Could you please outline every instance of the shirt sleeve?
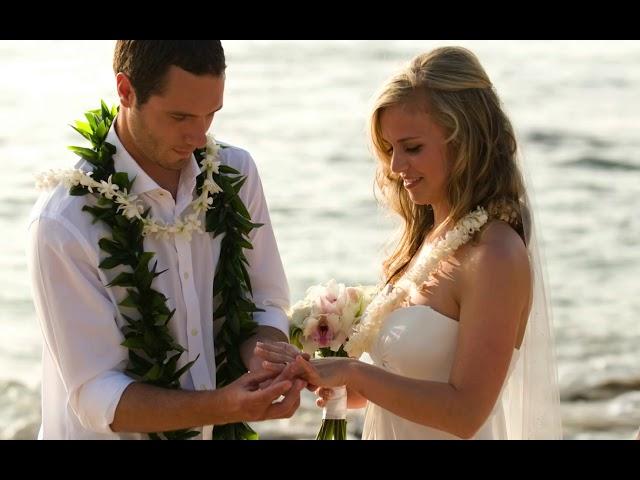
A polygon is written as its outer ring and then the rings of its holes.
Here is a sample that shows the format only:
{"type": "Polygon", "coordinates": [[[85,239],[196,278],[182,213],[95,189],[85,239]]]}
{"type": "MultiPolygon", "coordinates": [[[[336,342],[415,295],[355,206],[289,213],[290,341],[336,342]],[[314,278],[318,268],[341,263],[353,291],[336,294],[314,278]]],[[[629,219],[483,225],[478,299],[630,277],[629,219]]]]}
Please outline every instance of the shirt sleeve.
{"type": "Polygon", "coordinates": [[[44,339],[44,343],[56,365],[57,371],[66,389],[68,403],[84,428],[100,433],[112,433],[110,425],[113,421],[116,408],[123,391],[134,380],[123,372],[128,362],[128,351],[120,345],[124,338],[116,322],[117,311],[97,267],[98,257],[74,226],[63,220],[42,217],[33,221],[29,228],[27,251],[28,265],[35,307],[44,339]]]}
{"type": "Polygon", "coordinates": [[[252,222],[264,224],[248,234],[254,249],[244,249],[245,254],[250,265],[248,271],[253,291],[253,300],[257,307],[266,311],[254,313],[254,320],[260,325],[275,327],[289,337],[288,319],[286,313],[289,307],[290,301],[289,288],[276,242],[262,185],[255,163],[248,152],[241,151],[246,157],[243,172],[247,177],[246,182],[240,190],[239,195],[250,214],[252,222]]]}

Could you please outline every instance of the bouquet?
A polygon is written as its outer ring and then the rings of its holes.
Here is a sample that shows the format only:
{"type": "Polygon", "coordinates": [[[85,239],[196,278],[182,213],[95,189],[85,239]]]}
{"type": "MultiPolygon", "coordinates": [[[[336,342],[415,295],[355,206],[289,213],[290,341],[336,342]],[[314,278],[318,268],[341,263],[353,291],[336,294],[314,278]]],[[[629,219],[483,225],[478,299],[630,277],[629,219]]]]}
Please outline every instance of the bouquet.
{"type": "MultiPolygon", "coordinates": [[[[305,298],[293,305],[289,314],[291,343],[313,357],[348,357],[343,347],[358,323],[376,291],[375,287],[348,287],[332,279],[324,285],[311,286],[307,291],[305,298]]],[[[347,399],[346,386],[334,388],[334,394],[324,407],[322,424],[316,438],[318,440],[346,440],[346,422],[347,399]]]]}

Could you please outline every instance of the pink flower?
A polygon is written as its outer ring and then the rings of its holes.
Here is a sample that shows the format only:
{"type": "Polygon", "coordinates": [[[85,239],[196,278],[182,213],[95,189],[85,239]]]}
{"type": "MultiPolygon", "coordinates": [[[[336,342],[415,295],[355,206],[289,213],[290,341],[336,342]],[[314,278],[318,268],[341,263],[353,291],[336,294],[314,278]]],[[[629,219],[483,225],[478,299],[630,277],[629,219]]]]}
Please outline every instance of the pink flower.
{"type": "Polygon", "coordinates": [[[318,321],[316,328],[313,331],[311,338],[319,347],[323,348],[329,345],[333,339],[334,335],[334,331],[329,324],[325,314],[318,321]]]}
{"type": "Polygon", "coordinates": [[[314,317],[310,317],[306,320],[303,332],[303,344],[305,347],[305,351],[309,350],[314,351],[320,348],[335,346],[336,341],[339,340],[338,348],[345,341],[345,336],[339,331],[340,327],[340,319],[339,315],[331,313],[332,314],[321,314],[314,317]]]}
{"type": "Polygon", "coordinates": [[[316,304],[318,311],[325,315],[328,314],[332,314],[341,315],[341,310],[338,304],[338,298],[330,293],[329,293],[318,298],[316,304]]]}

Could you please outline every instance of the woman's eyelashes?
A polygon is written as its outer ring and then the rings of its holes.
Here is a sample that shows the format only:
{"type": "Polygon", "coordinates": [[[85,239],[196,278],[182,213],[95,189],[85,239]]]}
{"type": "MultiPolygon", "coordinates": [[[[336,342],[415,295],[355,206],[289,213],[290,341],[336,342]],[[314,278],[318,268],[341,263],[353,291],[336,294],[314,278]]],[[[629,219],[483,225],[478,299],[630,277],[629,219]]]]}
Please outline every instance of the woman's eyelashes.
{"type": "MultiPolygon", "coordinates": [[[[418,145],[414,146],[406,146],[402,147],[404,152],[410,154],[418,154],[422,149],[422,145],[418,145]]],[[[392,146],[387,149],[387,153],[390,157],[392,155],[394,150],[392,146]]]]}

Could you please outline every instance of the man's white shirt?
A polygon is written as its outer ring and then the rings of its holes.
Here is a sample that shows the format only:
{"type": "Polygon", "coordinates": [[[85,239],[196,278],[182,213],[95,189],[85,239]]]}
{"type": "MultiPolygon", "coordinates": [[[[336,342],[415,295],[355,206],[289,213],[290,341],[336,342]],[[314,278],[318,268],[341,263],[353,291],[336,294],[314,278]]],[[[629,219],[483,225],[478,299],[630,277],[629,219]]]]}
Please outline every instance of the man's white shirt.
{"type": "MultiPolygon", "coordinates": [[[[108,227],[101,222],[93,223],[93,215],[81,210],[84,205],[96,203],[93,195],[71,196],[62,185],[52,191],[43,193],[34,207],[29,223],[27,258],[36,312],[43,334],[42,424],[38,438],[51,439],[141,439],[148,435],[115,433],[110,428],[118,402],[125,388],[134,380],[124,372],[128,362],[128,350],[120,345],[125,340],[120,328],[127,324],[117,306],[127,296],[125,287],[105,287],[124,267],[101,271],[97,266],[106,255],[98,246],[99,239],[111,236],[108,227]]],[[[177,310],[168,324],[174,340],[187,349],[179,359],[178,368],[199,357],[189,372],[181,376],[181,388],[189,390],[212,390],[216,386],[214,346],[212,288],[223,234],[214,239],[210,233],[194,233],[190,241],[180,234],[163,239],[153,235],[144,238],[144,250],[156,253],[149,266],[158,261],[157,272],[167,270],[153,280],[152,287],[166,296],[168,309],[177,310]]],[[[260,179],[254,162],[247,151],[230,146],[219,150],[221,163],[232,166],[248,179],[238,194],[250,213],[252,222],[264,224],[250,233],[253,250],[244,250],[250,265],[248,270],[253,290],[253,300],[257,307],[266,311],[254,313],[254,320],[260,325],[272,326],[288,334],[286,311],[289,305],[289,290],[274,235],[260,179]]],[[[115,120],[106,140],[117,148],[114,158],[115,171],[128,172],[129,179],[136,178],[131,190],[151,211],[151,215],[164,223],[171,223],[192,212],[186,207],[193,201],[196,181],[200,169],[194,157],[182,170],[176,199],[148,176],[122,146],[115,132],[115,120]]],[[[211,439],[212,426],[205,426],[197,438],[211,439]]],[[[89,170],[91,165],[81,160],[76,167],[89,170]]]]}

